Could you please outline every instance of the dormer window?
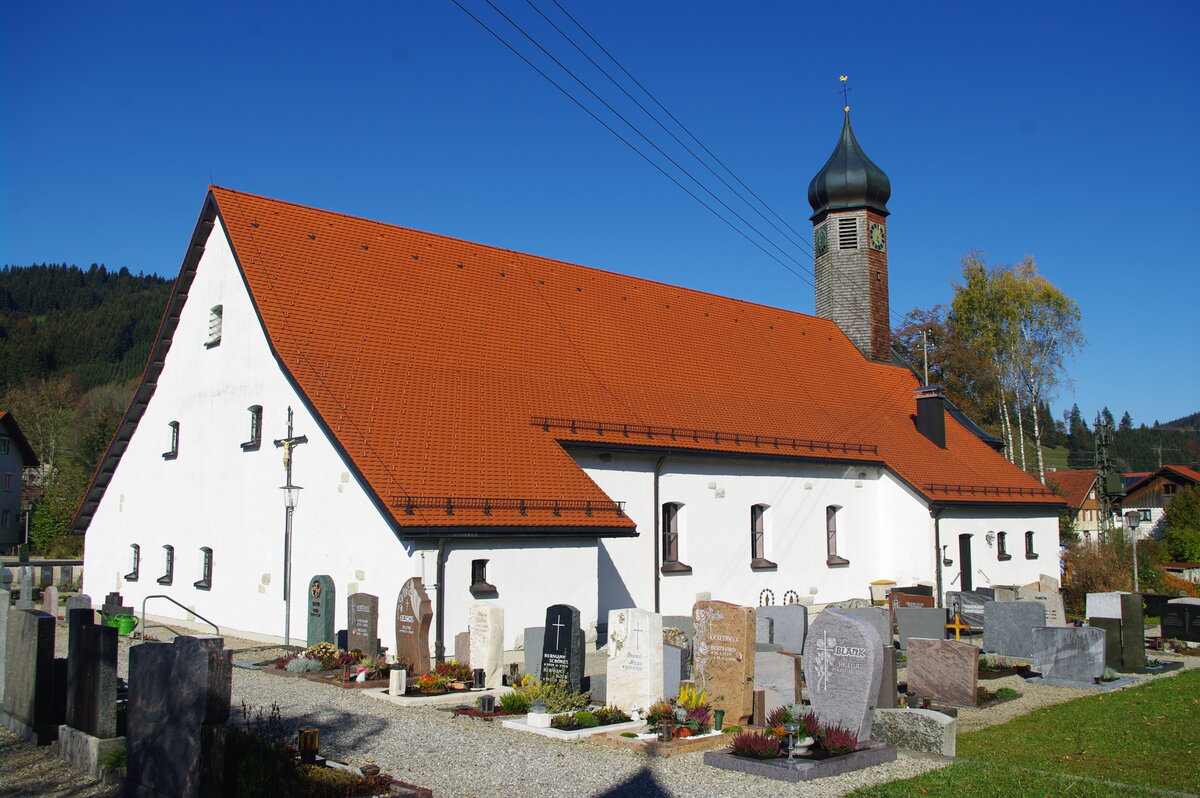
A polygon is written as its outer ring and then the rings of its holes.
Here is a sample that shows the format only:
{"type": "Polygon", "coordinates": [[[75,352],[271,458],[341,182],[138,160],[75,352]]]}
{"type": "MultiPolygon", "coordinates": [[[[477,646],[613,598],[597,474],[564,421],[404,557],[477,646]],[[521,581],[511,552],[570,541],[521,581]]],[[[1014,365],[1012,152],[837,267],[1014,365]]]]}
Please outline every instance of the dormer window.
{"type": "Polygon", "coordinates": [[[212,348],[217,346],[221,343],[223,322],[223,305],[215,305],[210,309],[208,327],[208,337],[205,344],[206,348],[212,348]]]}
{"type": "Polygon", "coordinates": [[[241,447],[243,451],[255,451],[259,449],[261,444],[262,430],[262,414],[263,408],[259,405],[252,405],[248,410],[250,417],[250,422],[249,437],[247,441],[242,443],[241,447]]]}
{"type": "Polygon", "coordinates": [[[177,421],[170,421],[169,425],[171,437],[169,450],[162,454],[163,460],[172,460],[177,458],[179,449],[179,441],[180,423],[177,421]]]}

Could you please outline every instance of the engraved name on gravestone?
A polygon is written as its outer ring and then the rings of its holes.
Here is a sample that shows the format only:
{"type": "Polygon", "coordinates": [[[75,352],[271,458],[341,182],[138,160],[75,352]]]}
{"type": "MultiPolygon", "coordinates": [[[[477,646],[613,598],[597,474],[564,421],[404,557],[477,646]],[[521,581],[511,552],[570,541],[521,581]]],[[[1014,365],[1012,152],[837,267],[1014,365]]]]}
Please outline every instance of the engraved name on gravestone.
{"type": "Polygon", "coordinates": [[[934,597],[931,595],[907,594],[892,590],[888,595],[888,608],[893,619],[895,618],[895,612],[897,608],[930,608],[935,606],[934,597]]]}
{"type": "Polygon", "coordinates": [[[308,596],[309,606],[307,628],[307,645],[310,647],[322,642],[334,644],[336,639],[335,624],[336,591],[332,578],[327,575],[318,575],[313,577],[308,586],[308,596]]]}
{"type": "Polygon", "coordinates": [[[584,635],[580,625],[580,611],[571,605],[558,604],[547,607],[545,630],[540,667],[542,681],[564,682],[573,692],[582,690],[584,650],[584,635]]]}
{"type": "Polygon", "coordinates": [[[971,643],[938,639],[912,638],[908,642],[908,658],[907,669],[908,691],[918,698],[930,698],[934,700],[961,706],[974,706],[977,702],[978,648],[971,643]]]}
{"type": "Polygon", "coordinates": [[[718,601],[699,601],[693,607],[695,681],[698,688],[706,691],[715,709],[725,709],[726,724],[745,725],[750,722],[754,707],[753,701],[755,658],[754,646],[756,625],[754,608],[718,601]]]}
{"type": "Polygon", "coordinates": [[[1046,602],[1026,601],[1000,602],[985,602],[984,621],[983,650],[1005,656],[1029,658],[1033,656],[1031,629],[1045,626],[1046,602]]]}
{"type": "Polygon", "coordinates": [[[664,669],[663,664],[662,616],[645,610],[632,608],[609,611],[608,622],[606,699],[608,703],[625,709],[646,708],[663,696],[664,669]]]}
{"type": "Polygon", "coordinates": [[[432,604],[423,586],[423,580],[419,577],[413,577],[404,583],[397,599],[395,622],[396,650],[395,654],[398,660],[409,665],[411,674],[417,675],[429,672],[430,668],[429,639],[429,626],[433,616],[432,604]]]}
{"type": "Polygon", "coordinates": [[[474,601],[469,605],[470,663],[473,669],[483,669],[485,673],[485,687],[501,687],[503,671],[504,609],[500,606],[490,601],[474,601]]]}
{"type": "Polygon", "coordinates": [[[356,593],[348,597],[348,633],[347,644],[350,650],[359,650],[363,655],[373,657],[378,655],[378,596],[366,593],[356,593]]]}
{"type": "Polygon", "coordinates": [[[981,628],[983,624],[983,606],[985,602],[994,599],[979,591],[947,591],[945,605],[948,610],[948,614],[952,617],[955,612],[959,613],[962,621],[974,628],[981,628]]]}
{"type": "Polygon", "coordinates": [[[1022,592],[1022,601],[1035,601],[1044,604],[1046,609],[1045,622],[1046,626],[1066,627],[1067,623],[1064,605],[1061,594],[1056,590],[1049,591],[1045,590],[1022,592]]]}
{"type": "Polygon", "coordinates": [[[1175,602],[1170,602],[1162,606],[1161,615],[1161,631],[1163,637],[1176,639],[1191,642],[1200,642],[1200,606],[1175,602]]]}
{"type": "Polygon", "coordinates": [[[804,674],[813,710],[823,723],[839,725],[854,732],[862,743],[869,739],[874,706],[878,694],[884,647],[874,626],[864,619],[837,609],[827,608],[819,614],[810,626],[803,657],[804,674]]]}
{"type": "Polygon", "coordinates": [[[1033,658],[1033,668],[1041,673],[1042,682],[1066,686],[1092,684],[1103,675],[1105,666],[1105,630],[1093,627],[1037,627],[1032,630],[1033,658]]]}

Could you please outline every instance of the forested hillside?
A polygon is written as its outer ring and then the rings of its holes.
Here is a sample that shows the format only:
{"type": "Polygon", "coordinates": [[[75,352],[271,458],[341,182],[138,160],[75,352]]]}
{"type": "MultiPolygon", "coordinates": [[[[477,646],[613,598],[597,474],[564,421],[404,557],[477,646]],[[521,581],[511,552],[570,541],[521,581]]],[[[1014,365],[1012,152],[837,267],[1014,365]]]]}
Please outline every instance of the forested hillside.
{"type": "Polygon", "coordinates": [[[126,268],[113,272],[96,263],[86,270],[72,265],[44,264],[25,267],[5,265],[0,271],[0,407],[13,413],[40,458],[42,465],[27,476],[25,498],[35,502],[30,521],[30,540],[36,553],[67,556],[77,552],[80,541],[67,535],[70,521],[138,381],[168,298],[171,282],[160,277],[131,274],[126,268]]]}
{"type": "MultiPolygon", "coordinates": [[[[1151,471],[1165,464],[1189,464],[1200,460],[1200,412],[1162,424],[1156,420],[1148,427],[1144,422],[1135,427],[1133,420],[1126,411],[1118,422],[1107,407],[1099,411],[1098,417],[1114,429],[1113,444],[1108,451],[1118,471],[1125,473],[1151,471]]],[[[1086,420],[1076,404],[1066,418],[1069,453],[1068,464],[1070,468],[1092,468],[1095,464],[1095,417],[1086,420]]]]}

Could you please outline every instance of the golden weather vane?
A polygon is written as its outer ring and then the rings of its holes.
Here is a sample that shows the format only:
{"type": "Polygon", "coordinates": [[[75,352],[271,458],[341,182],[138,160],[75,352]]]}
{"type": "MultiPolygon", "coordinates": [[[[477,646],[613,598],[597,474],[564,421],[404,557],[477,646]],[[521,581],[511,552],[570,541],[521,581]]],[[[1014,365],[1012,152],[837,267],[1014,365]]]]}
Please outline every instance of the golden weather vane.
{"type": "Polygon", "coordinates": [[[848,93],[852,90],[848,85],[848,75],[840,75],[839,79],[842,84],[841,92],[843,96],[844,106],[844,111],[847,112],[851,109],[848,103],[848,93]]]}

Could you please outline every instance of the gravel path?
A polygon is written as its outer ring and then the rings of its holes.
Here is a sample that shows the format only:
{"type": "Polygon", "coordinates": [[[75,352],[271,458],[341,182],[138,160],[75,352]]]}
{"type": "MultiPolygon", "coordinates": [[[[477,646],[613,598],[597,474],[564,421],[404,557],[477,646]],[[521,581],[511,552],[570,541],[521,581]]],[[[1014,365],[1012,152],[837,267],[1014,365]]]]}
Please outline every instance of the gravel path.
{"type": "MultiPolygon", "coordinates": [[[[566,743],[503,728],[499,723],[452,717],[448,711],[429,708],[403,708],[365,696],[358,690],[340,690],[304,680],[270,676],[258,671],[234,668],[232,723],[241,723],[242,703],[256,709],[278,704],[282,718],[289,726],[314,725],[321,729],[321,753],[360,765],[372,761],[399,779],[431,788],[440,798],[594,796],[685,796],[700,798],[734,796],[840,796],[860,787],[914,776],[952,761],[938,757],[901,754],[896,762],[810,783],[791,784],[706,767],[699,752],[660,759],[585,742],[566,743]]],[[[0,729],[0,794],[16,796],[116,796],[118,791],[75,776],[45,748],[37,749],[0,729]]],[[[1021,698],[987,710],[965,709],[959,712],[959,733],[1001,723],[1037,708],[1087,695],[1093,691],[1029,684],[1015,675],[989,683],[990,690],[1009,685],[1023,693],[1021,698]]],[[[119,651],[119,674],[127,674],[128,643],[123,641],[119,651]]],[[[235,659],[266,659],[275,653],[262,648],[254,653],[235,655],[235,659]]],[[[254,647],[255,642],[226,638],[226,644],[236,649],[254,647]]],[[[65,656],[65,629],[60,628],[58,656],[65,656]]],[[[1185,667],[1200,667],[1200,658],[1162,657],[1185,660],[1185,667]]]]}

